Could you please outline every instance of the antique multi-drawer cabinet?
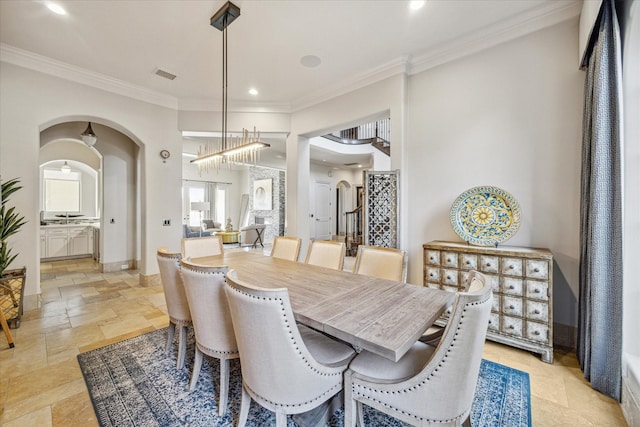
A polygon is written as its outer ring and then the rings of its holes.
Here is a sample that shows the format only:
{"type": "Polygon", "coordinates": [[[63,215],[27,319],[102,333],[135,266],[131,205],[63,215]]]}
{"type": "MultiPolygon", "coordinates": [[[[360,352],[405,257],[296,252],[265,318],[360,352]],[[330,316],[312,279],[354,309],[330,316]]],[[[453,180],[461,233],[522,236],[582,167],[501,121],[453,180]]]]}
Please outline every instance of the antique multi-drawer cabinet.
{"type": "MultiPolygon", "coordinates": [[[[553,363],[553,323],[552,286],[553,258],[550,250],[507,246],[491,247],[472,246],[465,243],[457,243],[441,241],[434,241],[423,245],[424,255],[424,286],[457,292],[465,286],[470,270],[480,271],[492,285],[493,293],[493,304],[487,334],[488,339],[541,354],[544,362],[553,363]]],[[[446,322],[446,314],[437,323],[443,326],[446,322]]]]}

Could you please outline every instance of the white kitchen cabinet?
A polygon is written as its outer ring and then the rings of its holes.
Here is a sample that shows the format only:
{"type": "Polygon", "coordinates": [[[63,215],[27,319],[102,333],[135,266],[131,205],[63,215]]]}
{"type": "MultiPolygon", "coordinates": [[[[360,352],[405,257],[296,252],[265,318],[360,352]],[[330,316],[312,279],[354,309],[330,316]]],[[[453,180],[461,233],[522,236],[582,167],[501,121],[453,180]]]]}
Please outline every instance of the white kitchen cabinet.
{"type": "Polygon", "coordinates": [[[92,256],[93,252],[93,232],[91,226],[64,226],[55,226],[43,227],[41,230],[41,257],[46,259],[71,257],[92,256]]]}

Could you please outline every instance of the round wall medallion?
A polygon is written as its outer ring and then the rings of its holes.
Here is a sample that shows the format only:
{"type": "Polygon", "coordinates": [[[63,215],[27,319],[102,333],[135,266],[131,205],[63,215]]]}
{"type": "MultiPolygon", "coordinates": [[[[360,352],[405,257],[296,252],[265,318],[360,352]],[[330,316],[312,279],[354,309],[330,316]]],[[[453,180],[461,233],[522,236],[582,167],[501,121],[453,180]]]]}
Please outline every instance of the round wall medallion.
{"type": "Polygon", "coordinates": [[[482,186],[470,189],[461,194],[453,203],[450,214],[451,223],[454,230],[462,239],[469,243],[482,246],[496,246],[500,243],[507,240],[513,236],[519,227],[520,221],[520,207],[511,194],[499,188],[490,186],[482,186]]]}
{"type": "Polygon", "coordinates": [[[170,152],[167,150],[161,150],[160,152],[160,156],[164,159],[168,159],[170,156],[170,152]]]}

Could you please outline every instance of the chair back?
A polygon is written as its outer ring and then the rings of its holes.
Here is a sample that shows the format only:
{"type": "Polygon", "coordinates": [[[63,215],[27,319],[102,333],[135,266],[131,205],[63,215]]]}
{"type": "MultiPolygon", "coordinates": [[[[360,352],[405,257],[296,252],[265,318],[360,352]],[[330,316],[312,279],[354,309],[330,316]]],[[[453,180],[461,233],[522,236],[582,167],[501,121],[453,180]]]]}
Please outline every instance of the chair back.
{"type": "Polygon", "coordinates": [[[354,273],[402,282],[406,282],[407,270],[407,252],[400,249],[360,245],[358,249],[353,271],[354,273]]]}
{"type": "Polygon", "coordinates": [[[428,384],[428,387],[418,387],[422,391],[411,395],[406,403],[398,402],[400,410],[408,404],[412,413],[425,418],[441,420],[458,418],[463,414],[462,421],[470,412],[476,388],[492,303],[492,288],[481,273],[474,273],[472,286],[480,288],[469,292],[461,292],[457,294],[452,313],[439,343],[433,355],[419,374],[404,383],[406,387],[428,384]],[[425,406],[424,402],[438,402],[425,406]]]}
{"type": "Polygon", "coordinates": [[[320,240],[314,240],[310,243],[305,262],[308,264],[329,268],[337,270],[342,270],[344,262],[344,258],[346,250],[346,246],[344,242],[320,240]]]}
{"type": "Polygon", "coordinates": [[[272,257],[293,261],[297,261],[298,260],[301,244],[301,239],[297,237],[283,236],[275,236],[273,244],[271,254],[272,257]]]}
{"type": "Polygon", "coordinates": [[[195,258],[209,256],[222,255],[224,251],[223,244],[221,236],[208,236],[204,237],[183,238],[181,243],[182,253],[182,257],[188,260],[195,258]]]}
{"type": "Polygon", "coordinates": [[[191,324],[191,317],[190,310],[183,283],[182,277],[180,273],[180,264],[181,254],[178,252],[169,252],[166,247],[157,248],[157,259],[161,281],[168,312],[171,322],[177,325],[183,326],[191,324]]]}
{"type": "Polygon", "coordinates": [[[224,289],[225,277],[229,267],[210,267],[194,264],[184,259],[180,262],[184,285],[191,313],[197,346],[205,349],[203,353],[219,357],[215,353],[228,357],[229,353],[237,353],[237,347],[231,318],[224,289]]]}
{"type": "Polygon", "coordinates": [[[295,405],[299,406],[311,404],[318,399],[318,389],[339,391],[342,386],[342,373],[346,367],[330,367],[319,364],[309,351],[303,340],[297,325],[291,308],[287,289],[265,289],[239,281],[235,271],[231,270],[227,275],[226,292],[240,354],[243,384],[250,390],[253,396],[260,396],[260,403],[273,402],[279,406],[295,405]]]}

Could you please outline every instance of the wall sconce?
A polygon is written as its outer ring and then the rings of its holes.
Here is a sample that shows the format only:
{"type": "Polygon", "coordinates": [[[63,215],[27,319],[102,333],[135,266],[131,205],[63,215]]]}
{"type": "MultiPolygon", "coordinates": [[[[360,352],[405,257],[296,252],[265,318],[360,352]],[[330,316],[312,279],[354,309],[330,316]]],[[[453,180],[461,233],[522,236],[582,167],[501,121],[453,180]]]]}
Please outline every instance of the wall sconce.
{"type": "Polygon", "coordinates": [[[67,161],[65,161],[61,168],[61,172],[66,174],[70,173],[71,169],[67,161]]]}
{"type": "Polygon", "coordinates": [[[97,137],[93,130],[92,131],[91,122],[88,122],[88,125],[84,132],[81,135],[83,141],[88,147],[92,147],[96,142],[97,141],[97,137]]]}

